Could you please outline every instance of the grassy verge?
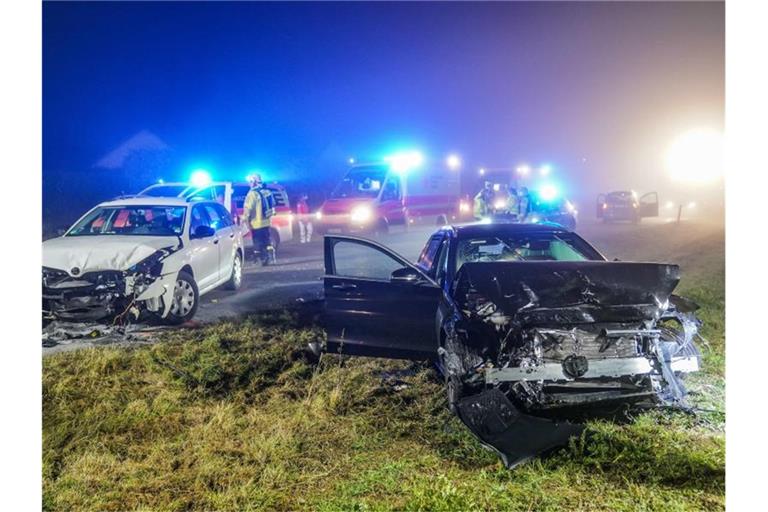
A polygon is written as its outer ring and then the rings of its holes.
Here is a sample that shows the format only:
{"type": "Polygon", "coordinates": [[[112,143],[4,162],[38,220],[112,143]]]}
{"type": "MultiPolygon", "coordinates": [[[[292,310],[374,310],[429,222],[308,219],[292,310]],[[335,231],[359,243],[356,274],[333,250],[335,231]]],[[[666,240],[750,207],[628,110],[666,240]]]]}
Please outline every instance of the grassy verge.
{"type": "Polygon", "coordinates": [[[317,366],[308,361],[302,347],[323,335],[319,330],[296,325],[292,318],[261,318],[175,333],[162,343],[134,349],[102,348],[59,354],[44,359],[43,386],[44,440],[44,507],[48,510],[290,510],[707,510],[724,508],[723,369],[723,290],[707,282],[690,281],[683,290],[703,305],[706,372],[690,384],[697,404],[709,410],[696,417],[670,412],[649,412],[627,426],[598,421],[589,424],[584,436],[552,455],[508,471],[446,410],[443,390],[432,369],[406,362],[324,356],[317,366]]]}

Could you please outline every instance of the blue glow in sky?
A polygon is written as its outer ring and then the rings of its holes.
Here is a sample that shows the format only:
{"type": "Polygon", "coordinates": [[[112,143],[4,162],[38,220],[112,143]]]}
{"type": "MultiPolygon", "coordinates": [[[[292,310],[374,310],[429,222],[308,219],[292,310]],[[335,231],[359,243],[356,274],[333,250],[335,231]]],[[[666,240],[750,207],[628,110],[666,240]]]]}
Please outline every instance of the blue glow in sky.
{"type": "Polygon", "coordinates": [[[324,177],[312,167],[321,161],[338,161],[341,174],[351,154],[363,161],[404,145],[423,149],[426,157],[443,160],[449,151],[458,151],[466,168],[515,166],[522,162],[552,162],[558,173],[568,172],[577,180],[623,183],[627,175],[650,177],[656,168],[662,173],[662,150],[676,134],[692,126],[721,126],[723,121],[724,59],[724,9],[720,3],[323,3],[167,2],[43,3],[43,157],[46,176],[73,170],[88,170],[107,153],[139,132],[148,131],[170,147],[167,166],[187,170],[202,160],[218,171],[229,168],[237,178],[256,167],[310,181],[324,177]]]}

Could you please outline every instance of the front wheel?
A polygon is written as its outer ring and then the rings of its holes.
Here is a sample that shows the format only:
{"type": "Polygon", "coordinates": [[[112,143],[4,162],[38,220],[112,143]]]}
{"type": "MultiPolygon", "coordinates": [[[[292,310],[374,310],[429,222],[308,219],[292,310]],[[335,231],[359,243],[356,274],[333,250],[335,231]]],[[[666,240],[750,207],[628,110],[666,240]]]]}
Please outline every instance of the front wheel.
{"type": "Polygon", "coordinates": [[[181,271],[177,277],[170,313],[166,319],[166,322],[172,325],[178,325],[191,320],[194,316],[198,307],[199,299],[199,292],[194,278],[188,273],[181,271]]]}
{"type": "Polygon", "coordinates": [[[232,271],[229,281],[225,284],[225,288],[229,290],[235,291],[239,290],[242,284],[242,273],[243,267],[242,258],[239,252],[237,252],[234,257],[232,271]]]}

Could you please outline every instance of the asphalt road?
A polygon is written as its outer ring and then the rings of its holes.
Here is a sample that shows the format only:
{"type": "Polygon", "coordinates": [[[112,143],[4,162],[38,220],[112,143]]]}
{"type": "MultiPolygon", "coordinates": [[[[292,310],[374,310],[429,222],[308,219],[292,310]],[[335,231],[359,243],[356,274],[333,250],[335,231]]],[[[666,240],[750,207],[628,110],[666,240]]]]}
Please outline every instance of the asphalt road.
{"type": "MultiPolygon", "coordinates": [[[[626,223],[604,224],[582,220],[576,231],[610,259],[618,258],[624,261],[652,261],[677,263],[681,265],[684,281],[686,276],[703,275],[724,276],[724,225],[697,221],[689,221],[677,224],[666,219],[646,220],[638,225],[626,223]]],[[[260,311],[279,308],[294,303],[298,300],[322,299],[322,277],[324,273],[323,240],[319,237],[308,244],[301,244],[294,241],[282,244],[278,251],[276,264],[262,267],[250,258],[246,263],[242,288],[237,292],[215,290],[202,297],[195,321],[201,323],[208,323],[260,311]]],[[[399,228],[377,240],[412,261],[416,259],[434,227],[422,226],[405,232],[399,228]]],[[[119,336],[107,336],[101,341],[97,338],[44,344],[44,354],[58,351],[102,344],[121,343],[119,336]]]]}

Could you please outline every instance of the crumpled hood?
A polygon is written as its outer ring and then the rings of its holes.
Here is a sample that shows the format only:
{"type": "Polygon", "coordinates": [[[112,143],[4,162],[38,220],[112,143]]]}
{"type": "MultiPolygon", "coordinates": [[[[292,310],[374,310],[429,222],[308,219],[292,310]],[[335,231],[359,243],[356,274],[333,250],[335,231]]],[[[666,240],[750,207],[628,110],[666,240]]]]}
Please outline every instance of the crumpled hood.
{"type": "Polygon", "coordinates": [[[477,294],[494,303],[508,315],[516,315],[521,323],[537,324],[544,323],[570,323],[638,320],[656,318],[666,308],[667,300],[679,281],[679,266],[670,264],[596,261],[564,262],[548,262],[486,262],[464,263],[458,273],[455,297],[460,304],[466,304],[468,299],[477,294]]]}
{"type": "Polygon", "coordinates": [[[79,269],[78,276],[92,271],[115,270],[126,270],[149,256],[161,248],[176,247],[180,241],[173,237],[131,236],[106,235],[102,236],[78,236],[60,237],[45,241],[42,245],[43,260],[42,266],[65,271],[71,275],[73,267],[79,269]]]}

